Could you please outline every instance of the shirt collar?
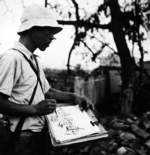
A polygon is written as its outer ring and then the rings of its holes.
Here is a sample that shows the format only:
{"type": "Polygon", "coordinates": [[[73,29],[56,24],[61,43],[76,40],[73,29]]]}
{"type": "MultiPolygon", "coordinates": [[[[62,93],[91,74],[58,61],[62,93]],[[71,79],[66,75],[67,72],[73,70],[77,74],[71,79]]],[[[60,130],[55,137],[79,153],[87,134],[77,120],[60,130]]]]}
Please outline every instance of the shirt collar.
{"type": "Polygon", "coordinates": [[[16,41],[14,44],[14,48],[20,51],[24,54],[25,54],[28,59],[32,59],[30,58],[34,55],[21,43],[16,41]]]}

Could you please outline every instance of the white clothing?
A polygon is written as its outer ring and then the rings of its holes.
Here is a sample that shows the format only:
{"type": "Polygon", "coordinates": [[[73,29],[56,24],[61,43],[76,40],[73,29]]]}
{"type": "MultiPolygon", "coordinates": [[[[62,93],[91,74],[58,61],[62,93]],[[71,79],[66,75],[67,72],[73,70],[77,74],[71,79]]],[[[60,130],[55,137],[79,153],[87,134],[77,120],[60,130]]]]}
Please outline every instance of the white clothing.
{"type": "MultiPolygon", "coordinates": [[[[16,50],[10,49],[2,54],[1,56],[0,54],[0,92],[9,96],[9,100],[18,104],[25,104],[27,105],[30,100],[32,94],[37,81],[37,77],[35,73],[28,62],[21,53],[16,50]]],[[[34,105],[45,99],[44,94],[45,93],[50,89],[50,85],[49,85],[47,80],[46,79],[42,68],[40,64],[38,63],[41,82],[42,82],[42,85],[43,91],[38,81],[38,85],[37,88],[32,104],[34,105]]],[[[22,129],[23,130],[29,129],[36,132],[40,132],[44,125],[44,117],[42,120],[40,117],[36,116],[37,117],[27,117],[22,129]]],[[[19,42],[15,42],[14,46],[13,48],[17,49],[26,55],[28,59],[32,60],[31,57],[32,53],[23,45],[19,42]]],[[[14,131],[18,122],[19,118],[17,117],[9,117],[11,124],[11,130],[14,131]]]]}

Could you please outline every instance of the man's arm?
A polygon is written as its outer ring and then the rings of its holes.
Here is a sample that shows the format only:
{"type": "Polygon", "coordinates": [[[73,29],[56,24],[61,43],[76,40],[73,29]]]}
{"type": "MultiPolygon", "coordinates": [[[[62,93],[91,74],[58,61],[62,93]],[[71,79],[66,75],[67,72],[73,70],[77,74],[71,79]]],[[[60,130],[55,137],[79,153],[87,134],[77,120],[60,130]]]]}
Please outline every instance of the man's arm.
{"type": "Polygon", "coordinates": [[[69,102],[75,103],[74,100],[74,93],[67,92],[63,92],[53,88],[49,88],[51,89],[45,94],[45,98],[48,99],[54,99],[58,102],[56,103],[71,103],[69,102]]]}
{"type": "Polygon", "coordinates": [[[90,108],[94,109],[94,105],[92,103],[87,97],[78,95],[79,94],[67,92],[63,92],[53,88],[49,88],[51,89],[45,94],[45,98],[48,99],[54,99],[58,102],[56,103],[70,103],[79,104],[79,105],[82,111],[83,107],[84,105],[85,107],[85,109],[90,108]],[[83,103],[86,103],[86,105],[81,104],[83,103]]]}
{"type": "Polygon", "coordinates": [[[52,99],[50,99],[44,100],[40,102],[36,105],[26,105],[18,104],[9,100],[8,101],[8,96],[2,93],[0,93],[0,113],[7,115],[16,116],[35,116],[44,115],[54,112],[54,111],[56,107],[56,101],[52,99]]]}

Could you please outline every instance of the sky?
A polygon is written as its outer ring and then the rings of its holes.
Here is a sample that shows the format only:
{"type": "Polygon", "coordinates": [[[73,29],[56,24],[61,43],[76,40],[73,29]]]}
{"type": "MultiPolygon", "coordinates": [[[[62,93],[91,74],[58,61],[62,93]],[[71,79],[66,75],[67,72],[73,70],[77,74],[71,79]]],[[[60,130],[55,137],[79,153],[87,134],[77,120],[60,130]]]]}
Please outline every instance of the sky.
{"type": "MultiPolygon", "coordinates": [[[[44,68],[59,69],[67,69],[67,67],[66,67],[69,51],[72,45],[73,41],[71,38],[72,34],[73,34],[73,30],[71,26],[65,26],[61,32],[55,36],[56,40],[52,42],[52,44],[43,52],[36,50],[36,54],[40,56],[41,60],[41,62],[44,68]]],[[[18,4],[16,6],[13,2],[13,0],[5,0],[9,9],[11,10],[13,8],[13,17],[11,11],[6,12],[6,9],[4,4],[1,0],[0,3],[0,53],[1,53],[12,47],[15,41],[16,41],[20,38],[19,37],[16,33],[20,24],[20,19],[23,10],[19,0],[18,0],[18,4]]],[[[71,66],[75,66],[80,63],[82,68],[87,70],[91,70],[99,66],[99,61],[96,62],[96,63],[88,61],[88,63],[85,62],[80,54],[76,54],[79,52],[73,52],[71,58],[70,64],[71,66]]],[[[24,3],[25,6],[35,3],[43,5],[44,0],[25,0],[24,3]]]]}
{"type": "MultiPolygon", "coordinates": [[[[15,41],[16,41],[20,38],[19,37],[16,33],[20,24],[20,18],[22,14],[23,9],[21,4],[20,3],[21,0],[5,0],[7,6],[10,11],[6,12],[6,8],[3,2],[4,1],[0,1],[0,53],[1,53],[12,47],[15,41]],[[16,5],[15,3],[14,5],[14,1],[18,4],[16,5]],[[11,9],[13,9],[13,12],[11,12],[11,9]]],[[[74,34],[73,29],[71,26],[65,26],[62,31],[58,34],[56,36],[56,40],[43,52],[36,50],[36,54],[40,56],[41,60],[41,62],[44,68],[59,69],[67,69],[67,67],[66,67],[69,51],[72,45],[73,41],[70,37],[74,34]]],[[[91,70],[99,66],[100,63],[98,59],[95,64],[95,62],[88,61],[88,63],[85,62],[88,60],[83,59],[81,54],[79,54],[79,51],[74,51],[72,54],[70,64],[72,66],[76,66],[77,64],[81,64],[82,68],[87,70],[91,70]]],[[[44,0],[24,0],[24,4],[25,6],[29,5],[33,3],[44,5],[44,0]]],[[[149,40],[144,43],[145,50],[150,51],[149,45],[150,40],[149,40]]],[[[149,51],[149,55],[145,55],[145,60],[150,60],[150,53],[149,51]]],[[[135,56],[140,58],[140,54],[137,52],[135,56]]],[[[94,2],[94,1],[95,0],[91,1],[94,2]]]]}

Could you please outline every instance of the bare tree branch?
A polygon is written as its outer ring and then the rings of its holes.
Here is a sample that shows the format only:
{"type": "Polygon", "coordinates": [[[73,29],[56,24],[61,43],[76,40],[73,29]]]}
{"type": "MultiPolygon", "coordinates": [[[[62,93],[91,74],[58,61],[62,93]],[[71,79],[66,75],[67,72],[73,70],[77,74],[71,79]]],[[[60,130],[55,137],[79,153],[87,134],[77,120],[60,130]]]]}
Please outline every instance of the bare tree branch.
{"type": "Polygon", "coordinates": [[[66,21],[62,20],[58,20],[58,23],[64,25],[72,25],[80,27],[84,27],[91,28],[92,27],[104,29],[110,29],[111,24],[110,26],[110,24],[104,24],[104,25],[92,23],[85,21],[81,20],[75,21],[71,20],[73,21],[69,21],[65,20],[66,21]]]}
{"type": "Polygon", "coordinates": [[[77,21],[81,20],[80,19],[78,10],[79,10],[78,4],[77,4],[75,0],[72,0],[73,3],[75,7],[76,15],[77,21]]]}
{"type": "MultiPolygon", "coordinates": [[[[79,39],[78,38],[78,25],[75,25],[75,37],[74,42],[70,50],[68,57],[67,67],[68,71],[66,76],[65,81],[66,82],[68,75],[69,77],[70,71],[70,61],[72,52],[76,44],[76,41],[77,43],[79,39]]],[[[77,21],[76,19],[77,23],[80,19],[79,14],[78,10],[79,11],[78,5],[75,0],[72,0],[73,3],[75,7],[76,15],[76,17],[77,21]]]]}
{"type": "Polygon", "coordinates": [[[44,6],[47,7],[48,3],[47,0],[45,0],[45,2],[44,6]]]}
{"type": "Polygon", "coordinates": [[[82,40],[79,40],[85,45],[83,46],[87,47],[90,52],[94,55],[94,53],[88,45],[82,40]]]}
{"type": "MultiPolygon", "coordinates": [[[[95,36],[94,37],[95,39],[103,44],[103,46],[106,46],[110,49],[116,54],[118,54],[117,51],[116,51],[111,47],[110,46],[108,43],[105,43],[99,39],[95,36]]],[[[89,36],[90,36],[90,35],[89,34],[89,36]]]]}

